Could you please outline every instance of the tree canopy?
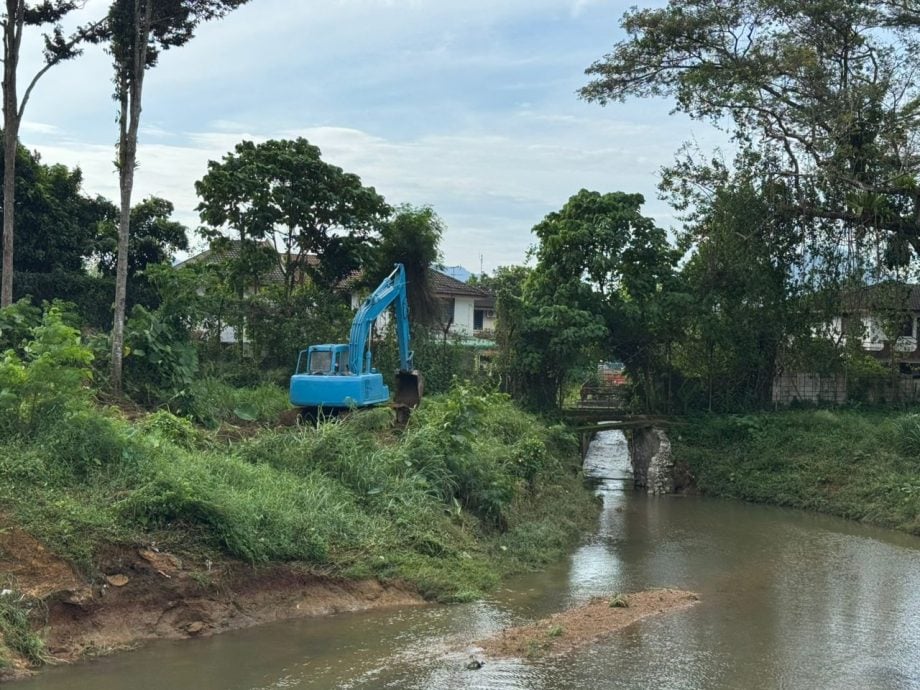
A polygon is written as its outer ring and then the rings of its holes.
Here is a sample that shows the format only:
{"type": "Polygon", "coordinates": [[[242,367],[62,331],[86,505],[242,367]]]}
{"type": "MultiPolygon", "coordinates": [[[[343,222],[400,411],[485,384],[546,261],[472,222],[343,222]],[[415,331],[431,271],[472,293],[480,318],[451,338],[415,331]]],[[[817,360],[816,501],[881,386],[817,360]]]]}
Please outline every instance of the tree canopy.
{"type": "Polygon", "coordinates": [[[277,250],[288,291],[292,291],[300,276],[307,274],[322,285],[333,285],[357,268],[366,254],[372,232],[378,229],[390,210],[382,197],[371,187],[364,186],[359,177],[322,160],[320,150],[303,138],[292,140],[272,140],[259,144],[249,141],[241,142],[219,162],[209,161],[207,173],[195,186],[201,200],[198,209],[210,237],[230,230],[243,242],[269,240],[277,250]],[[320,259],[314,264],[308,263],[308,254],[320,259]]]}
{"type": "Polygon", "coordinates": [[[672,0],[663,8],[629,10],[622,23],[628,36],[587,70],[592,79],[580,92],[585,99],[602,103],[633,97],[665,96],[673,99],[676,109],[729,128],[740,148],[757,153],[743,160],[757,167],[763,180],[773,180],[782,200],[782,210],[814,228],[860,244],[875,241],[887,251],[888,263],[907,260],[909,250],[920,253],[920,152],[915,134],[920,120],[920,79],[915,69],[920,8],[916,3],[879,0],[821,0],[806,3],[773,0],[672,0]]]}

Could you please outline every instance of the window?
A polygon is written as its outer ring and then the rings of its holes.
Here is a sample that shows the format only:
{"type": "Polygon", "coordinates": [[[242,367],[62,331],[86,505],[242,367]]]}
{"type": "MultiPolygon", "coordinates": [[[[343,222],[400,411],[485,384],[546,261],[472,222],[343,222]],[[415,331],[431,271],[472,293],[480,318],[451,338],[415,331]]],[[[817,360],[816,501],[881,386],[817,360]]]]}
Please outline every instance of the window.
{"type": "Polygon", "coordinates": [[[343,350],[337,353],[337,360],[336,373],[341,374],[349,374],[349,353],[347,350],[343,350]]]}
{"type": "Polygon", "coordinates": [[[914,316],[907,316],[909,317],[904,317],[900,323],[898,334],[899,337],[914,337],[914,316]]]}
{"type": "Polygon", "coordinates": [[[474,326],[473,324],[474,331],[479,331],[483,330],[484,316],[484,310],[475,310],[474,313],[474,326]]]}
{"type": "Polygon", "coordinates": [[[332,366],[332,353],[329,351],[314,351],[310,356],[309,374],[317,373],[324,374],[330,373],[332,366]]]}
{"type": "Polygon", "coordinates": [[[454,320],[454,304],[455,300],[452,298],[440,300],[440,310],[439,321],[442,326],[446,327],[452,324],[454,320]]]}

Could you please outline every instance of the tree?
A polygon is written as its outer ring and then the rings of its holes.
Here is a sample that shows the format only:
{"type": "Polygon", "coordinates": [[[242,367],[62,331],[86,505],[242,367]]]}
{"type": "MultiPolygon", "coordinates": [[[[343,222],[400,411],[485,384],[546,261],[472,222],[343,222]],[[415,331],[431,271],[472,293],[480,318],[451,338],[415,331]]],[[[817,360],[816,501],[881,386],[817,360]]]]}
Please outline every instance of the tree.
{"type": "MultiPolygon", "coordinates": [[[[188,249],[187,227],[171,218],[175,206],[169,201],[152,195],[131,209],[130,222],[131,232],[128,249],[128,276],[133,276],[142,271],[149,265],[164,263],[172,259],[176,251],[188,249]]],[[[103,274],[112,275],[116,272],[117,226],[115,222],[104,223],[102,235],[98,242],[98,250],[99,268],[103,274]]]]}
{"type": "Polygon", "coordinates": [[[406,274],[410,318],[415,323],[428,326],[434,322],[439,313],[439,305],[431,283],[431,269],[441,258],[439,246],[444,230],[444,223],[430,207],[414,207],[406,205],[397,208],[394,215],[381,225],[379,243],[372,251],[365,271],[364,282],[366,287],[373,289],[393,270],[394,263],[403,263],[406,274]]]}
{"type": "Polygon", "coordinates": [[[115,312],[112,335],[112,387],[116,394],[121,394],[124,341],[124,329],[128,268],[130,217],[144,79],[147,70],[156,65],[160,52],[186,44],[194,36],[194,31],[201,22],[215,19],[244,4],[247,0],[114,0],[109,11],[109,51],[112,56],[115,70],[115,98],[118,103],[119,138],[117,148],[117,167],[119,174],[120,202],[116,267],[115,312]]]}
{"type": "Polygon", "coordinates": [[[84,273],[84,263],[93,253],[100,226],[116,217],[117,211],[109,201],[101,197],[88,197],[82,191],[83,176],[79,168],[70,169],[63,165],[45,165],[37,154],[19,145],[15,170],[17,194],[15,199],[16,235],[14,265],[17,273],[43,273],[60,272],[78,274],[84,273]]]}
{"type": "Polygon", "coordinates": [[[69,37],[64,36],[60,21],[72,11],[83,5],[77,0],[44,0],[35,4],[22,0],[5,0],[5,11],[0,17],[0,27],[3,33],[3,96],[4,186],[2,273],[0,277],[0,307],[8,306],[12,303],[13,290],[16,172],[19,130],[26,106],[37,83],[53,66],[73,58],[81,53],[79,46],[81,42],[99,35],[105,20],[100,20],[79,29],[69,37]],[[44,35],[44,65],[31,77],[20,101],[18,89],[18,72],[21,44],[25,27],[48,26],[52,29],[44,35]]]}
{"type": "Polygon", "coordinates": [[[679,253],[668,243],[666,233],[640,213],[643,196],[619,192],[604,194],[581,189],[559,211],[551,213],[533,229],[540,242],[535,251],[537,263],[524,286],[522,297],[523,309],[515,341],[521,353],[522,370],[536,386],[544,380],[543,396],[560,404],[568,378],[594,358],[616,356],[625,363],[635,381],[641,385],[647,407],[656,406],[657,374],[662,369],[661,354],[674,337],[680,292],[674,270],[679,253]]]}
{"type": "Polygon", "coordinates": [[[866,242],[877,243],[890,261],[907,260],[910,250],[920,254],[920,152],[914,133],[920,120],[920,77],[914,67],[919,46],[920,7],[915,3],[892,0],[820,0],[805,3],[774,0],[672,0],[663,8],[630,10],[621,22],[628,36],[587,70],[593,80],[580,91],[583,98],[603,104],[632,97],[673,97],[676,110],[728,127],[742,149],[758,153],[747,161],[756,165],[762,179],[784,186],[786,199],[781,211],[836,236],[831,241],[864,252],[866,242]]]}
{"type": "Polygon", "coordinates": [[[195,184],[201,201],[198,210],[212,237],[228,229],[237,234],[241,243],[268,240],[275,246],[288,295],[307,274],[322,286],[331,287],[358,267],[367,253],[371,233],[379,227],[391,210],[373,187],[364,187],[359,177],[322,160],[320,150],[304,138],[293,140],[272,140],[259,144],[243,141],[220,162],[209,161],[207,175],[195,184]],[[307,261],[311,255],[319,259],[315,264],[307,261]]]}

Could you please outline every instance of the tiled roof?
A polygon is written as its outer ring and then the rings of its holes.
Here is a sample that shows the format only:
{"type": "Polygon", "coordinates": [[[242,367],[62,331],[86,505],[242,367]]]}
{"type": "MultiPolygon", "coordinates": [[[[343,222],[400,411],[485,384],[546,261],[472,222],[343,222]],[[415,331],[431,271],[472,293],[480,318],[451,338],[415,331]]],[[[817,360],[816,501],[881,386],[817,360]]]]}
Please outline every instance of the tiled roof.
{"type": "MultiPolygon", "coordinates": [[[[175,266],[179,267],[193,263],[214,263],[240,257],[241,243],[238,239],[220,243],[216,249],[213,245],[208,249],[184,260],[175,266]]],[[[268,283],[284,283],[284,276],[279,265],[275,265],[265,277],[268,283]]],[[[306,254],[306,266],[315,267],[319,265],[319,259],[315,254],[310,253],[306,254]]],[[[261,247],[274,251],[274,247],[269,241],[261,241],[261,247]]],[[[292,254],[292,261],[299,261],[300,254],[292,254]]]]}
{"type": "Polygon", "coordinates": [[[436,270],[431,272],[432,286],[436,294],[448,296],[467,296],[482,299],[490,297],[489,293],[477,287],[469,285],[436,270]]]}

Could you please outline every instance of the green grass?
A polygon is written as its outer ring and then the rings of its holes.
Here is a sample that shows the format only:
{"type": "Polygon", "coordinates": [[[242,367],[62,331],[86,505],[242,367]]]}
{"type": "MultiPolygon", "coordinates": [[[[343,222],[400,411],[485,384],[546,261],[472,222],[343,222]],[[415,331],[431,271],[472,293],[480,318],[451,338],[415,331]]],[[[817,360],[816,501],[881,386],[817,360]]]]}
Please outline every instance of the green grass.
{"type": "Polygon", "coordinates": [[[671,436],[676,459],[688,465],[700,489],[708,494],[817,511],[920,535],[920,415],[900,412],[845,410],[793,410],[740,416],[699,417],[671,436]]]}
{"type": "MultiPolygon", "coordinates": [[[[403,432],[393,430],[391,411],[381,408],[311,427],[263,430],[248,440],[227,444],[214,443],[209,433],[163,411],[131,423],[81,401],[28,437],[10,438],[0,445],[0,509],[54,550],[89,573],[97,567],[96,557],[111,544],[132,544],[155,540],[166,548],[190,554],[233,557],[253,563],[302,562],[326,572],[355,578],[374,577],[411,583],[427,596],[447,601],[472,599],[495,587],[503,574],[539,567],[559,557],[596,516],[596,503],[580,481],[576,441],[559,427],[549,427],[517,409],[505,398],[460,387],[446,395],[427,398],[403,432]]],[[[220,385],[205,381],[201,386],[225,401],[216,418],[244,399],[264,400],[260,416],[276,408],[277,395],[264,391],[227,395],[220,385]]]]}
{"type": "Polygon", "coordinates": [[[18,654],[32,665],[39,665],[45,661],[45,648],[40,636],[33,632],[31,622],[31,606],[33,602],[28,601],[15,592],[8,588],[3,588],[4,594],[0,594],[0,669],[8,667],[12,664],[12,654],[18,654]]]}

